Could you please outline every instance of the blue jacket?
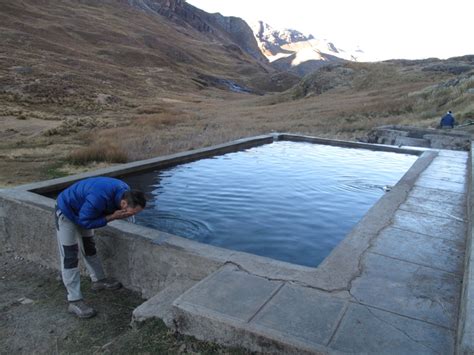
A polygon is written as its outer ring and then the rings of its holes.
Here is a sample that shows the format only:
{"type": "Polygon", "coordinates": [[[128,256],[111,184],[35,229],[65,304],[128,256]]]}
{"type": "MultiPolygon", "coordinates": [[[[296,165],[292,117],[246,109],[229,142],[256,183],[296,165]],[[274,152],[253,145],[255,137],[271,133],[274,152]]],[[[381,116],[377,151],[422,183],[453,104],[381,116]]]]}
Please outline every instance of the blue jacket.
{"type": "Polygon", "coordinates": [[[120,202],[125,191],[130,190],[129,186],[121,180],[107,177],[93,177],[75,183],[60,193],[57,199],[57,205],[59,209],[69,220],[83,228],[88,229],[92,229],[105,226],[107,223],[105,216],[112,213],[120,208],[120,202]]]}
{"type": "Polygon", "coordinates": [[[454,127],[455,121],[455,120],[452,114],[447,113],[447,114],[443,116],[440,122],[440,125],[441,127],[446,126],[454,127]]]}

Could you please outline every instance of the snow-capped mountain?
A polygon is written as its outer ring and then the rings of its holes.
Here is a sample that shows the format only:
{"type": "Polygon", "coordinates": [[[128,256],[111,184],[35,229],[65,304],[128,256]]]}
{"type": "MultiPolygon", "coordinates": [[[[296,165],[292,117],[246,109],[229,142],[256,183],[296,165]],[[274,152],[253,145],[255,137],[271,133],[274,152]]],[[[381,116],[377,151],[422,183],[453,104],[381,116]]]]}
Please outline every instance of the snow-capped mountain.
{"type": "Polygon", "coordinates": [[[280,69],[292,71],[302,75],[306,74],[320,67],[334,62],[351,61],[364,61],[366,56],[362,50],[358,49],[349,51],[339,48],[329,40],[316,38],[312,35],[305,35],[297,30],[289,29],[280,30],[272,28],[270,25],[261,21],[259,21],[251,26],[254,32],[259,47],[262,52],[274,66],[280,69]]]}

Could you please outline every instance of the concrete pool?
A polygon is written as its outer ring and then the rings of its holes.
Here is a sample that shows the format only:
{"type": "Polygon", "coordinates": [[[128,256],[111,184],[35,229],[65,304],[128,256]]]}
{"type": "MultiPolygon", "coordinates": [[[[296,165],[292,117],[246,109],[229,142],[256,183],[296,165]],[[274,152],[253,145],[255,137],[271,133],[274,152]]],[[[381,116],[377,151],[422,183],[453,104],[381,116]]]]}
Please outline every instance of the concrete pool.
{"type": "Polygon", "coordinates": [[[151,172],[123,177],[127,184],[148,192],[149,200],[147,209],[136,217],[136,223],[196,241],[228,249],[250,253],[300,265],[317,267],[377,200],[395,184],[416,160],[417,156],[397,153],[348,148],[301,142],[278,141],[272,143],[151,172]]]}
{"type": "Polygon", "coordinates": [[[205,244],[143,226],[117,221],[98,231],[97,243],[108,274],[120,280],[126,287],[140,292],[148,301],[135,312],[136,321],[155,316],[184,333],[229,345],[236,345],[259,351],[305,353],[324,353],[333,351],[346,351],[349,345],[360,351],[383,353],[377,344],[391,345],[392,352],[407,350],[429,353],[426,349],[435,348],[446,354],[453,352],[458,316],[457,309],[461,304],[459,340],[466,349],[473,344],[469,337],[462,334],[472,331],[472,289],[467,281],[462,285],[464,297],[460,300],[462,274],[469,281],[472,275],[468,273],[470,264],[463,265],[466,225],[464,216],[465,210],[467,153],[411,149],[322,139],[285,134],[274,134],[245,139],[213,147],[123,165],[84,174],[27,185],[0,191],[0,238],[2,243],[28,259],[53,268],[58,268],[53,216],[54,200],[46,197],[76,181],[90,176],[105,175],[119,177],[156,170],[278,141],[295,141],[417,155],[418,159],[394,187],[377,201],[318,267],[309,267],[205,244]],[[386,328],[393,329],[401,324],[408,329],[418,329],[416,344],[408,337],[378,332],[386,328]],[[355,328],[364,334],[360,343],[351,338],[355,328]],[[411,297],[421,300],[433,300],[430,304],[412,302],[411,297]],[[436,248],[426,240],[436,241],[436,248]],[[445,242],[444,234],[453,240],[445,242]],[[436,184],[443,180],[442,188],[436,184]],[[229,293],[239,298],[228,297],[229,293]]]}

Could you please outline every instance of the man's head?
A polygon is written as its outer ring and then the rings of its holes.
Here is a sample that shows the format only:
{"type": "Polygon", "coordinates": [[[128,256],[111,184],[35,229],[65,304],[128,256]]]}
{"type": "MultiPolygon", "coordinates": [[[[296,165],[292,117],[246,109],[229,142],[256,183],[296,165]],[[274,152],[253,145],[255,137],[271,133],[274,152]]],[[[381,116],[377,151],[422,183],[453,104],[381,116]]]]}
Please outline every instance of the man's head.
{"type": "Polygon", "coordinates": [[[446,113],[448,114],[452,114],[452,111],[450,110],[446,113]]]}
{"type": "Polygon", "coordinates": [[[120,210],[126,210],[134,215],[142,211],[146,206],[146,201],[145,196],[143,192],[139,190],[127,190],[124,194],[121,200],[120,205],[120,210]]]}

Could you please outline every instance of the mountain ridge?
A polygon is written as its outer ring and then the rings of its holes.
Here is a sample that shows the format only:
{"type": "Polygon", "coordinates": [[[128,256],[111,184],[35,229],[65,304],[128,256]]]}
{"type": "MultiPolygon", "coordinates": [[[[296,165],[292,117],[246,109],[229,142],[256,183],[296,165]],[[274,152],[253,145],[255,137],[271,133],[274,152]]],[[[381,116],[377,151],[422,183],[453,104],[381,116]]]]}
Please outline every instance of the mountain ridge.
{"type": "Polygon", "coordinates": [[[253,36],[253,32],[247,23],[242,18],[231,16],[224,16],[218,13],[212,14],[204,11],[190,4],[183,0],[127,0],[130,5],[143,11],[155,13],[165,16],[172,20],[174,20],[179,24],[188,24],[200,32],[207,33],[211,33],[218,36],[223,39],[229,39],[238,45],[255,59],[262,63],[267,63],[267,61],[258,48],[257,43],[252,40],[253,36]]]}
{"type": "Polygon", "coordinates": [[[317,39],[312,34],[306,35],[294,29],[277,29],[262,21],[258,21],[251,26],[260,49],[276,70],[292,72],[300,76],[308,74],[324,66],[336,63],[342,63],[346,61],[360,61],[365,58],[364,52],[359,49],[352,51],[347,51],[337,47],[333,42],[323,39],[317,39]]]}

